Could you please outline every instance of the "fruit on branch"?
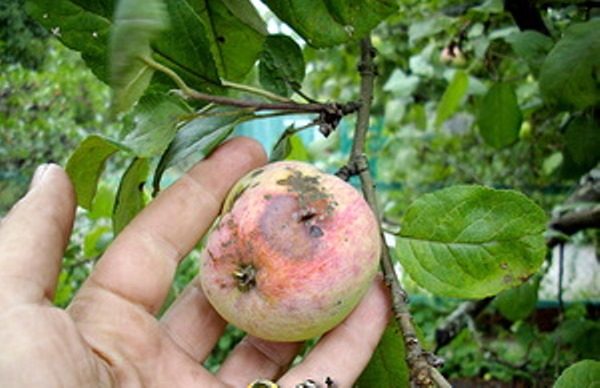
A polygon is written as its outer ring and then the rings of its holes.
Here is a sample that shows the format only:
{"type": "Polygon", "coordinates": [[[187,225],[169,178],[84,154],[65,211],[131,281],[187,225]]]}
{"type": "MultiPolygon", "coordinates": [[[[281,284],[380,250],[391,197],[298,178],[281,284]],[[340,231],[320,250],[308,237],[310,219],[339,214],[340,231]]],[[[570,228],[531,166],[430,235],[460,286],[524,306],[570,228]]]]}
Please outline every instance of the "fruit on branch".
{"type": "Polygon", "coordinates": [[[451,43],[451,44],[445,47],[442,51],[440,55],[440,62],[444,64],[449,64],[456,67],[461,67],[465,66],[467,62],[464,54],[459,46],[451,43]]]}
{"type": "Polygon", "coordinates": [[[298,162],[277,162],[255,170],[240,180],[228,194],[219,220],[209,235],[201,259],[200,279],[203,291],[213,306],[224,319],[252,335],[274,341],[298,341],[321,335],[341,322],[357,304],[370,285],[377,270],[380,251],[380,237],[376,218],[360,193],[350,185],[337,177],[323,173],[309,164],[298,162]]]}

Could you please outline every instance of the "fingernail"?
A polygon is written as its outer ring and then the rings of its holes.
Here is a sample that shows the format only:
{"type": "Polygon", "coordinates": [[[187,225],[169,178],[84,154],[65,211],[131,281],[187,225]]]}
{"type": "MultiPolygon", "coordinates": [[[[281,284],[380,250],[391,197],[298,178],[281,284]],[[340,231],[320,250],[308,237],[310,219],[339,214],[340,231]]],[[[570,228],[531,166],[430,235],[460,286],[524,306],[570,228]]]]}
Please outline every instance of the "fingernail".
{"type": "Polygon", "coordinates": [[[43,177],[48,170],[50,166],[50,164],[40,164],[35,171],[29,187],[30,190],[41,183],[43,177]]]}

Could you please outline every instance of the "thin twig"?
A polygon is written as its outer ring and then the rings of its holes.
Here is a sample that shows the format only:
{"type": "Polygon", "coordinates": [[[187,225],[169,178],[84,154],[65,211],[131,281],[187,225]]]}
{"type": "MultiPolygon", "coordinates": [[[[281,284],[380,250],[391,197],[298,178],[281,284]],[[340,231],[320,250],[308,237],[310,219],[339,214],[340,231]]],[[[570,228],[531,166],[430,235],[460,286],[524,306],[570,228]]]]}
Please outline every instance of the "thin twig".
{"type": "Polygon", "coordinates": [[[437,351],[452,341],[462,330],[466,326],[469,319],[474,319],[490,304],[494,297],[489,297],[484,299],[473,301],[467,301],[460,304],[444,321],[439,328],[436,329],[435,334],[436,347],[435,351],[437,351]]]}
{"type": "Polygon", "coordinates": [[[559,252],[558,283],[558,287],[557,296],[559,307],[560,314],[564,313],[563,292],[564,268],[564,248],[565,244],[561,243],[559,246],[559,252]]]}
{"type": "Polygon", "coordinates": [[[256,88],[249,85],[241,84],[225,80],[221,80],[221,84],[226,87],[244,92],[253,94],[264,97],[271,100],[286,103],[293,103],[294,101],[288,98],[269,92],[265,90],[256,88]]]}
{"type": "MultiPolygon", "coordinates": [[[[155,70],[163,73],[173,80],[184,96],[189,98],[208,102],[220,105],[231,106],[243,108],[250,108],[256,111],[269,110],[283,110],[295,112],[314,113],[318,113],[322,115],[329,115],[335,117],[340,117],[357,111],[357,103],[351,102],[346,104],[332,103],[299,103],[291,101],[270,103],[261,101],[237,99],[225,96],[208,94],[200,92],[188,86],[178,74],[166,66],[164,66],[148,56],[139,58],[150,67],[155,70]]],[[[228,83],[227,86],[232,86],[232,83],[228,83]]],[[[248,87],[244,90],[250,91],[248,87]]],[[[261,94],[265,96],[264,90],[261,94]]],[[[257,90],[253,89],[254,93],[257,90]]]]}
{"type": "MultiPolygon", "coordinates": [[[[407,362],[411,370],[411,383],[418,387],[428,387],[434,384],[440,387],[451,387],[445,379],[432,365],[439,363],[432,355],[424,351],[419,342],[416,333],[408,307],[407,295],[400,283],[394,268],[390,252],[384,238],[383,232],[380,226],[380,236],[382,244],[381,262],[386,282],[391,291],[394,315],[402,330],[407,351],[407,362]]],[[[365,154],[367,133],[373,96],[374,79],[376,75],[376,71],[373,59],[375,54],[369,36],[361,40],[361,58],[359,69],[361,77],[360,96],[360,107],[358,111],[352,149],[347,166],[338,172],[338,175],[359,175],[364,196],[376,215],[381,219],[375,189],[375,183],[368,167],[368,160],[365,154]]]]}

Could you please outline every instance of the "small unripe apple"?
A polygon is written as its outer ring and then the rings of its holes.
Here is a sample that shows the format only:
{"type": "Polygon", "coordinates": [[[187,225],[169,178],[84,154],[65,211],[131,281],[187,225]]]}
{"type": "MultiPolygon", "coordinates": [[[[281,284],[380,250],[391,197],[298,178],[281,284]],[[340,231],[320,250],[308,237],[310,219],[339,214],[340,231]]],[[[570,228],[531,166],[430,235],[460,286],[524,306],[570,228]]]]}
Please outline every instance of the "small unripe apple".
{"type": "Polygon", "coordinates": [[[264,339],[276,341],[298,341],[321,335],[341,322],[358,303],[370,285],[377,271],[381,246],[377,220],[369,206],[357,190],[336,176],[325,174],[309,164],[298,162],[277,162],[252,171],[237,183],[226,198],[220,218],[208,237],[201,259],[200,278],[203,291],[214,308],[224,319],[250,334],[264,339]]]}
{"type": "Polygon", "coordinates": [[[459,46],[453,45],[449,45],[451,46],[444,47],[440,55],[440,62],[444,64],[450,64],[456,67],[461,67],[465,66],[467,62],[465,56],[459,46]]]}

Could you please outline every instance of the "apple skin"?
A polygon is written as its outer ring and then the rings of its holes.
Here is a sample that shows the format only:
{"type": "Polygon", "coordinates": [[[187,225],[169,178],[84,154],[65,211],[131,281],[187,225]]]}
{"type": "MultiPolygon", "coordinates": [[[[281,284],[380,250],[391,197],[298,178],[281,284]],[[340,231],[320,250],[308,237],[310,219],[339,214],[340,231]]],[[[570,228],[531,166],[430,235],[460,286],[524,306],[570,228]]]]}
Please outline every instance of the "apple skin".
{"type": "Polygon", "coordinates": [[[200,278],[203,291],[212,305],[223,318],[251,335],[268,340],[286,342],[304,340],[321,335],[341,322],[358,303],[369,287],[378,269],[381,243],[377,220],[369,206],[358,191],[336,176],[325,174],[309,164],[289,161],[273,163],[253,171],[240,180],[230,192],[224,204],[221,216],[209,235],[201,259],[200,278]]]}

